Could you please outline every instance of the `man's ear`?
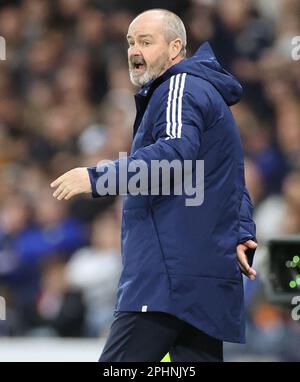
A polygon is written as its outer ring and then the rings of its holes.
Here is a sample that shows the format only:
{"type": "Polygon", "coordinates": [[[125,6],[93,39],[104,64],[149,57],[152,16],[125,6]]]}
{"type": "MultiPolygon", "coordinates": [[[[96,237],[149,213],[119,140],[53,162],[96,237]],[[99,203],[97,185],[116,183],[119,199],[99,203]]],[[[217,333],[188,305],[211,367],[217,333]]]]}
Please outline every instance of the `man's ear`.
{"type": "Polygon", "coordinates": [[[182,48],[182,41],[178,38],[171,42],[171,59],[174,60],[177,58],[182,48]]]}

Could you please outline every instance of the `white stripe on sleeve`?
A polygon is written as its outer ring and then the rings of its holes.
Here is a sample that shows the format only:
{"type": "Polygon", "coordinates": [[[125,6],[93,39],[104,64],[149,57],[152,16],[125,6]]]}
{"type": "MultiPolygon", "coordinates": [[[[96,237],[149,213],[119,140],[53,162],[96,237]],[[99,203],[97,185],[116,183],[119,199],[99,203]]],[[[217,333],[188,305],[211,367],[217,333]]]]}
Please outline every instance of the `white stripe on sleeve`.
{"type": "Polygon", "coordinates": [[[180,77],[181,77],[181,74],[177,75],[176,74],[175,87],[172,99],[172,119],[171,117],[172,125],[172,130],[171,134],[172,138],[176,138],[176,126],[177,124],[176,117],[178,93],[180,77]]]}
{"type": "Polygon", "coordinates": [[[178,105],[178,128],[177,137],[180,138],[181,138],[182,122],[182,103],[184,86],[185,86],[186,73],[183,73],[179,92],[178,105]]]}
{"type": "Polygon", "coordinates": [[[181,138],[182,124],[182,104],[183,94],[185,83],[187,73],[179,74],[171,77],[170,81],[166,113],[166,123],[167,121],[166,129],[167,139],[181,138]]]}
{"type": "Polygon", "coordinates": [[[174,76],[172,76],[170,80],[169,91],[167,104],[166,117],[167,126],[166,127],[166,133],[168,136],[167,140],[168,139],[171,137],[170,128],[171,128],[170,111],[171,107],[171,103],[173,88],[174,80],[174,76]]]}

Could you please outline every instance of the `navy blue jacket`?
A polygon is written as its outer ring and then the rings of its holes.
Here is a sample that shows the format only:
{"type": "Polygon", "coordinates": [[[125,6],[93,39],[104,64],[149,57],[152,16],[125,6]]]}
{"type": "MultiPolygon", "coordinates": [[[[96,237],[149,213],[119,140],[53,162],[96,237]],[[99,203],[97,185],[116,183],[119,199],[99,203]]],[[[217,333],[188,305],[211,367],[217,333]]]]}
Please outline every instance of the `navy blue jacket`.
{"type": "MultiPolygon", "coordinates": [[[[187,195],[128,195],[124,198],[122,229],[122,252],[123,270],[119,285],[116,309],[120,311],[157,311],[170,313],[191,324],[210,335],[225,341],[245,342],[243,290],[242,276],[236,258],[236,244],[255,238],[255,225],[252,219],[252,206],[244,181],[243,151],[238,130],[229,107],[239,101],[242,93],[241,85],[229,73],[222,69],[208,43],[204,43],[193,57],[184,60],[173,66],[157,79],[145,85],[136,96],[137,115],[134,127],[134,137],[129,162],[142,159],[150,166],[151,160],[204,160],[204,201],[200,206],[186,206],[187,195]]],[[[94,166],[89,172],[94,198],[102,194],[97,182],[102,175],[94,166]]],[[[122,159],[111,163],[117,177],[117,189],[120,194],[124,186],[118,182],[118,174],[122,165],[122,159]]],[[[128,173],[129,180],[133,173],[128,173]]]]}

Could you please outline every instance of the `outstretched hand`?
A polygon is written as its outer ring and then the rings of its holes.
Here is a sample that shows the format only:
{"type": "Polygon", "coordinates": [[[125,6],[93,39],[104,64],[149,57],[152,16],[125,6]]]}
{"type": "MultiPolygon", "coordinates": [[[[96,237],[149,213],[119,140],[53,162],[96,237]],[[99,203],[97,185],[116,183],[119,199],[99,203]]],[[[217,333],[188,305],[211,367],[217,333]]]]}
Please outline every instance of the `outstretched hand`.
{"type": "Polygon", "coordinates": [[[59,200],[63,199],[68,200],[72,198],[73,196],[84,193],[92,193],[91,185],[87,168],[83,167],[84,168],[76,168],[69,171],[64,174],[52,182],[50,186],[51,187],[56,189],[53,194],[53,197],[59,200]]]}

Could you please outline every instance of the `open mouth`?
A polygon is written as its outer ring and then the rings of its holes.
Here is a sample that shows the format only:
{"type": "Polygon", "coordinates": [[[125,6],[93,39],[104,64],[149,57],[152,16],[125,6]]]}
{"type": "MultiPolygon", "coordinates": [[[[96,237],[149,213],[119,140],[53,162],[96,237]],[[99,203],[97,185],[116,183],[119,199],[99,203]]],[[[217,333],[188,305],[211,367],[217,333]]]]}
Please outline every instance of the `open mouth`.
{"type": "Polygon", "coordinates": [[[144,71],[146,67],[145,63],[134,63],[133,65],[133,69],[136,71],[140,72],[144,71]]]}

